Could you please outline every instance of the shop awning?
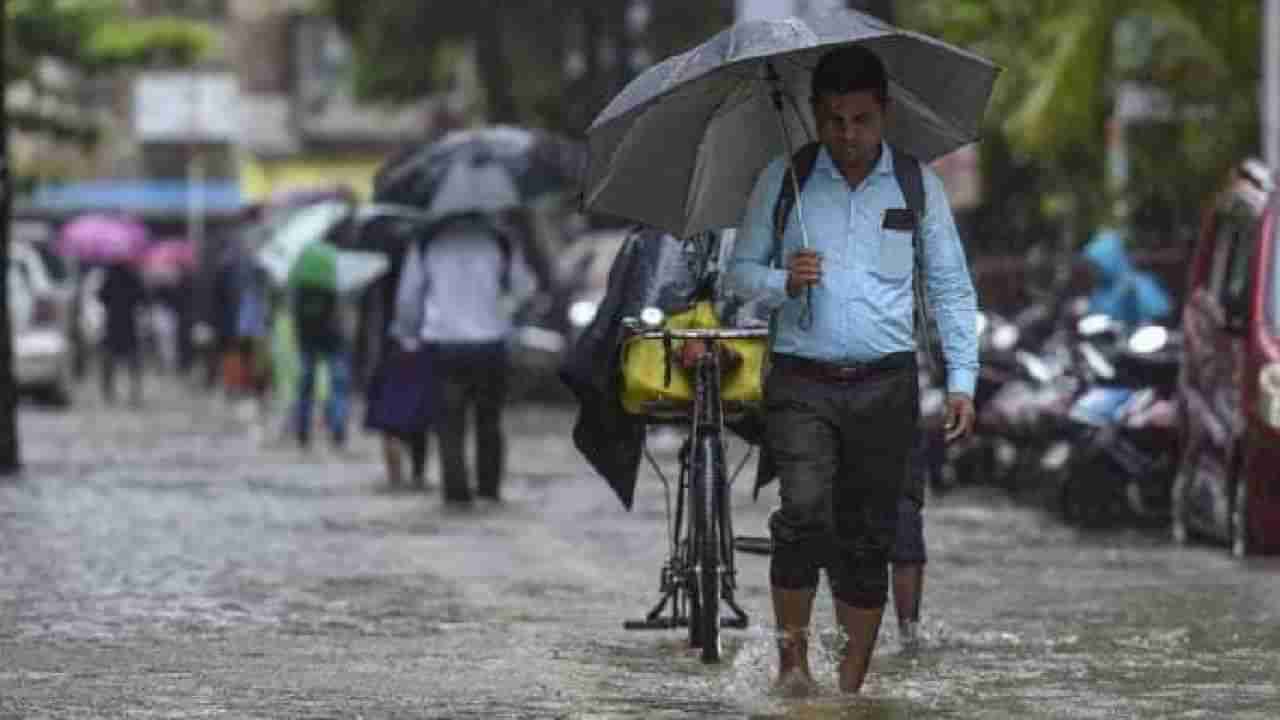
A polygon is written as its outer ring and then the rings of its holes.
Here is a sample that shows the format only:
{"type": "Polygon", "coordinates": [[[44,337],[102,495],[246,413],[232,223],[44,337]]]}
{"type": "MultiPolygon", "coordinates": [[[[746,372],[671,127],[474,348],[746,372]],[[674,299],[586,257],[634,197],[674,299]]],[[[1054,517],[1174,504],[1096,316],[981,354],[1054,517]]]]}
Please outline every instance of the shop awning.
{"type": "Polygon", "coordinates": [[[17,199],[17,209],[40,214],[67,215],[96,211],[118,211],[146,217],[167,216],[179,217],[185,215],[196,201],[207,215],[223,215],[238,212],[243,204],[239,183],[233,180],[212,181],[193,185],[181,180],[98,180],[72,182],[39,186],[27,197],[17,199]]]}
{"type": "Polygon", "coordinates": [[[372,179],[383,161],[383,157],[299,158],[268,160],[248,157],[241,160],[240,165],[241,192],[248,202],[261,202],[273,195],[312,188],[345,186],[355,193],[358,199],[367,200],[372,192],[372,179]]]}

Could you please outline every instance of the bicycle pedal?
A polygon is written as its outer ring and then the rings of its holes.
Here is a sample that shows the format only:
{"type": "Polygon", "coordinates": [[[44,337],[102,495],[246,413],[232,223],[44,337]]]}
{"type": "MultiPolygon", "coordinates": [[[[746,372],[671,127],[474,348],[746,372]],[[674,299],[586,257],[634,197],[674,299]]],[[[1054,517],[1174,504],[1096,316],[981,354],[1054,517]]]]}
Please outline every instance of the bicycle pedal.
{"type": "Polygon", "coordinates": [[[736,550],[743,553],[767,556],[772,554],[772,543],[771,538],[767,537],[751,536],[744,536],[740,535],[735,537],[734,542],[734,546],[736,550]]]}
{"type": "Polygon", "coordinates": [[[722,617],[720,620],[720,627],[724,628],[739,629],[746,629],[748,625],[747,620],[733,617],[722,617]]]}

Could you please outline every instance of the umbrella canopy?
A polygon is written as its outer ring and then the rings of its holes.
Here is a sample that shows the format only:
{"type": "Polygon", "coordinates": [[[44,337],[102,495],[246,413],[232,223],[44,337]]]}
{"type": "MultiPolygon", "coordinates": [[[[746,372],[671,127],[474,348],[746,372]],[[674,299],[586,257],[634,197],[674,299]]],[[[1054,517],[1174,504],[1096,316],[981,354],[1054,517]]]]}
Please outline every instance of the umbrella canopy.
{"type": "Polygon", "coordinates": [[[196,265],[196,249],[194,244],[184,238],[171,238],[151,244],[143,251],[140,258],[140,267],[144,280],[152,284],[176,284],[184,274],[193,270],[196,265]]]}
{"type": "Polygon", "coordinates": [[[998,70],[991,62],[927,36],[902,30],[858,11],[838,10],[818,15],[738,23],[689,51],[659,63],[633,80],[599,115],[588,132],[589,155],[584,192],[584,207],[659,227],[681,237],[739,224],[758,173],[774,158],[817,137],[809,101],[811,72],[825,52],[843,45],[860,44],[875,52],[886,66],[891,102],[886,141],[926,162],[976,140],[998,70]],[[776,87],[786,99],[782,122],[789,137],[784,140],[772,96],[776,87]]]}
{"type": "Polygon", "coordinates": [[[454,214],[496,212],[526,205],[545,194],[576,188],[585,154],[577,144],[544,132],[508,126],[493,127],[453,132],[419,150],[395,157],[379,171],[374,181],[374,202],[415,206],[438,218],[454,214]]]}
{"type": "Polygon", "coordinates": [[[327,242],[321,241],[309,245],[301,252],[288,275],[287,282],[291,287],[312,287],[334,290],[340,293],[351,292],[362,288],[378,278],[388,270],[389,263],[386,257],[379,253],[341,250],[327,242]]]}
{"type": "Polygon", "coordinates": [[[111,263],[136,260],[148,244],[148,230],[139,222],[124,215],[87,214],[75,218],[62,228],[57,244],[57,252],[61,255],[89,262],[111,263]]]}
{"type": "Polygon", "coordinates": [[[307,205],[328,201],[338,201],[355,202],[355,193],[346,186],[337,184],[285,189],[273,193],[263,202],[263,208],[267,213],[292,209],[307,205]]]}
{"type": "Polygon", "coordinates": [[[277,284],[285,284],[303,250],[311,244],[323,241],[335,227],[351,216],[352,209],[346,202],[327,201],[300,208],[270,227],[268,240],[256,251],[255,258],[277,284]]]}

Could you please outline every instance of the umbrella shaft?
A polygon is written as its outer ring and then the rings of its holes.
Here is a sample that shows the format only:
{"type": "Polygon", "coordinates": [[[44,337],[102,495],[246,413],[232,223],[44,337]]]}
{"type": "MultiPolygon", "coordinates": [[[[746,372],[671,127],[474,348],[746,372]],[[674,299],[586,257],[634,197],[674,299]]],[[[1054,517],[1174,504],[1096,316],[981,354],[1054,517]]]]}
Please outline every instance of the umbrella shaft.
{"type": "MultiPolygon", "coordinates": [[[[807,249],[811,247],[804,218],[802,191],[794,163],[794,150],[786,127],[782,83],[771,62],[767,67],[769,81],[772,86],[772,97],[779,129],[783,144],[788,169],[787,173],[793,186],[797,219],[800,228],[802,248],[807,249]]],[[[812,285],[806,289],[804,310],[800,319],[801,328],[807,330],[812,327],[813,317],[812,285]]]]}
{"type": "Polygon", "coordinates": [[[802,191],[794,163],[794,151],[785,121],[785,112],[783,102],[783,89],[781,80],[771,62],[767,67],[769,81],[772,86],[772,96],[775,113],[783,145],[788,167],[788,175],[793,185],[797,218],[801,231],[802,247],[807,249],[811,247],[804,218],[802,191]]]}

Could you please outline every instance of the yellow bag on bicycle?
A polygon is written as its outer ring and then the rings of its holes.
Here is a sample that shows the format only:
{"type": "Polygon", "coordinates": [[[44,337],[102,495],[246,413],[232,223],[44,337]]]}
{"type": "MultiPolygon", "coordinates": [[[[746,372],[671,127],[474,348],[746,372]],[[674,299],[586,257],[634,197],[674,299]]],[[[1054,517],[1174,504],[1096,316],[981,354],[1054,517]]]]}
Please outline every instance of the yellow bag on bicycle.
{"type": "MultiPolygon", "coordinates": [[[[678,358],[680,341],[673,341],[670,348],[665,347],[663,340],[635,337],[625,340],[622,351],[622,406],[629,414],[648,414],[655,406],[690,404],[693,398],[692,373],[679,366],[678,358]]],[[[751,405],[759,404],[762,399],[762,369],[767,348],[767,338],[749,338],[717,341],[742,358],[738,365],[724,373],[721,384],[722,401],[751,405]]],[[[667,329],[715,329],[720,327],[712,303],[703,301],[687,311],[668,317],[666,324],[667,329]]]]}

